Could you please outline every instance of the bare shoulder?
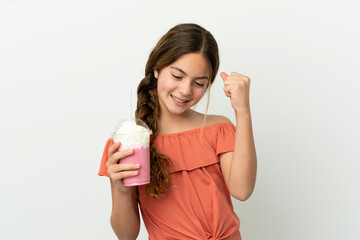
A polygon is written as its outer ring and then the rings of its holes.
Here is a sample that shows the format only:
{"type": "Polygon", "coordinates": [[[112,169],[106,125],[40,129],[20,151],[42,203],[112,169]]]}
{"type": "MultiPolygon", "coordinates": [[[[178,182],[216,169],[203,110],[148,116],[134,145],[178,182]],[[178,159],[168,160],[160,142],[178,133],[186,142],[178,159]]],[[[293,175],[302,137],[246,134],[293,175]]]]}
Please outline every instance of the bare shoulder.
{"type": "Polygon", "coordinates": [[[231,123],[231,119],[230,121],[227,117],[220,115],[207,115],[206,125],[210,125],[220,123],[231,123]]]}
{"type": "MultiPolygon", "coordinates": [[[[206,126],[215,124],[220,123],[231,123],[231,119],[230,121],[227,117],[220,115],[206,115],[206,121],[204,125],[206,126]]],[[[193,122],[196,123],[194,127],[199,127],[203,126],[203,122],[205,115],[202,113],[192,111],[193,117],[193,122]]]]}

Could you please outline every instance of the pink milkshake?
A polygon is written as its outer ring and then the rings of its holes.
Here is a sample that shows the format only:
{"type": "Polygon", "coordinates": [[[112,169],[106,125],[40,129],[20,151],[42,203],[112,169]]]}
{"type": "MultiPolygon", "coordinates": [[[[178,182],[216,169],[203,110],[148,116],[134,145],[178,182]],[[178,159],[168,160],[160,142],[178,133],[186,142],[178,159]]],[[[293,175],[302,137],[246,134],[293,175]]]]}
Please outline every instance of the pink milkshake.
{"type": "Polygon", "coordinates": [[[112,136],[114,142],[121,142],[121,145],[118,151],[129,149],[133,149],[134,153],[131,155],[120,160],[120,163],[139,163],[140,165],[139,174],[135,176],[122,179],[125,186],[134,186],[148,184],[150,181],[150,152],[149,147],[151,131],[144,122],[138,119],[132,119],[121,122],[118,126],[112,136]]]}

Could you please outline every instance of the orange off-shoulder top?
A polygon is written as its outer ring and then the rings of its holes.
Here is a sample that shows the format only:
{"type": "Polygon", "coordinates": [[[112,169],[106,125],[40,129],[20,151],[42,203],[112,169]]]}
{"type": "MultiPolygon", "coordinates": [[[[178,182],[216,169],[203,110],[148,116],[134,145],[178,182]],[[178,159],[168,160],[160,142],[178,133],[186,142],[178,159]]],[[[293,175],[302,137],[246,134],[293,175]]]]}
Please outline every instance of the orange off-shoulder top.
{"type": "MultiPolygon", "coordinates": [[[[156,199],[146,194],[145,186],[138,186],[138,199],[142,217],[151,240],[218,239],[225,240],[242,240],[239,230],[240,222],[234,211],[230,195],[221,172],[219,155],[223,153],[233,151],[235,138],[235,126],[230,122],[209,125],[204,127],[202,133],[200,128],[185,131],[171,134],[157,135],[154,139],[154,143],[159,153],[165,154],[171,158],[173,163],[170,169],[172,186],[160,199],[156,199]]],[[[107,142],[104,150],[98,175],[108,176],[106,165],[108,148],[114,143],[111,137],[107,142]]]]}

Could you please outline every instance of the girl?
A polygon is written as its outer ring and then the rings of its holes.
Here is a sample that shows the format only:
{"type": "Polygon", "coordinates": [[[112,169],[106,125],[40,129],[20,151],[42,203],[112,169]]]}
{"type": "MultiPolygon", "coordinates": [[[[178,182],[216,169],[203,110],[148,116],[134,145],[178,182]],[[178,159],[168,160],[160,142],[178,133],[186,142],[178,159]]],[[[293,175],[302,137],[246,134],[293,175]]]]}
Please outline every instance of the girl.
{"type": "Polygon", "coordinates": [[[217,43],[210,32],[195,24],[179,24],[168,31],[159,41],[151,53],[146,65],[145,74],[137,89],[138,100],[135,115],[149,126],[153,133],[150,139],[151,173],[150,184],[136,187],[124,187],[122,179],[139,174],[137,170],[140,166],[128,163],[117,163],[133,152],[117,151],[121,143],[114,143],[111,138],[107,141],[98,174],[108,176],[110,180],[112,196],[111,226],[119,239],[136,239],[140,226],[138,202],[150,240],[181,239],[220,239],[237,240],[241,239],[239,228],[240,222],[233,209],[230,196],[242,201],[247,200],[253,192],[256,178],[257,161],[253,137],[249,101],[249,90],[250,80],[247,76],[234,72],[229,75],[223,72],[219,75],[223,78],[225,95],[230,98],[236,119],[236,127],[226,117],[199,113],[190,108],[198,103],[215,79],[219,65],[219,59],[217,43]]]}

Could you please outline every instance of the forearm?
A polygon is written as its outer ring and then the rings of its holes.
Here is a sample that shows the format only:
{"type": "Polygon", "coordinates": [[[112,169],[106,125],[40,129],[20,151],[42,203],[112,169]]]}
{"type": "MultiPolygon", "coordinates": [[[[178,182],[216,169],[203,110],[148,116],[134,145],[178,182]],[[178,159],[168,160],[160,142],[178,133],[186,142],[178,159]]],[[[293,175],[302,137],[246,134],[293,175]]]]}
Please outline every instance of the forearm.
{"type": "Polygon", "coordinates": [[[257,167],[257,160],[252,128],[251,115],[250,110],[240,112],[236,112],[236,127],[235,144],[234,148],[233,157],[231,163],[229,178],[229,187],[231,190],[233,196],[240,200],[244,201],[249,198],[253,191],[255,186],[257,167]]]}
{"type": "Polygon", "coordinates": [[[114,231],[118,238],[118,239],[123,240],[131,239],[132,240],[137,238],[139,232],[140,226],[139,211],[138,211],[136,191],[134,191],[130,194],[125,196],[115,193],[113,196],[113,205],[111,217],[111,224],[114,231]]]}

